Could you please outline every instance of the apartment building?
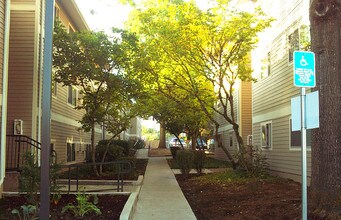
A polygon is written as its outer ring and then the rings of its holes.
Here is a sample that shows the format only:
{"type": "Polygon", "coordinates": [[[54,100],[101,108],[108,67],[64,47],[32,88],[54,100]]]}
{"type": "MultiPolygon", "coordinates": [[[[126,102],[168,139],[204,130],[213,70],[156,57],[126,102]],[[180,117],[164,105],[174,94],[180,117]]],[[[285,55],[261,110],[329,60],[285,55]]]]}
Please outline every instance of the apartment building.
{"type": "MultiPolygon", "coordinates": [[[[291,131],[291,98],[300,95],[300,89],[294,86],[293,79],[293,51],[298,50],[305,50],[309,44],[309,1],[299,0],[278,0],[275,5],[272,0],[263,0],[256,2],[261,6],[265,13],[276,19],[272,24],[272,27],[267,29],[260,37],[258,48],[253,51],[252,56],[252,63],[254,72],[254,76],[257,80],[252,86],[253,93],[252,98],[253,109],[252,113],[253,141],[253,145],[261,147],[270,165],[270,169],[274,174],[293,179],[299,181],[301,174],[301,136],[300,131],[291,131]]],[[[307,155],[308,165],[308,177],[310,174],[311,154],[310,156],[311,131],[307,130],[307,139],[308,151],[307,155]]]]}
{"type": "MultiPolygon", "coordinates": [[[[10,37],[9,52],[8,112],[7,135],[23,135],[40,143],[41,133],[42,86],[43,64],[44,14],[44,1],[40,0],[11,0],[11,7],[10,37]]],[[[70,163],[84,160],[87,147],[90,143],[90,135],[86,134],[78,129],[80,126],[79,121],[85,112],[74,108],[79,100],[78,97],[79,92],[78,88],[72,86],[66,87],[59,84],[53,83],[52,88],[51,115],[51,149],[56,151],[58,162],[70,163]]],[[[56,0],[55,5],[55,18],[61,21],[69,32],[89,29],[77,6],[73,0],[56,0]]],[[[96,140],[99,140],[102,136],[100,128],[96,133],[96,140]]],[[[7,145],[10,150],[11,146],[12,141],[9,139],[7,145]]],[[[11,154],[8,150],[7,160],[11,160],[11,154]]]]}

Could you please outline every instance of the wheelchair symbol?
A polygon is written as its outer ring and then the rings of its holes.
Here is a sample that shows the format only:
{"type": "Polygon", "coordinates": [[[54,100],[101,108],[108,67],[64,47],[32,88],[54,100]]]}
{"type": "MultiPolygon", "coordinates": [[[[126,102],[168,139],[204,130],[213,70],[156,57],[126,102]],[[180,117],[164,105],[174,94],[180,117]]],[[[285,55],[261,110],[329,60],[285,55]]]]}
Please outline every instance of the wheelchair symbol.
{"type": "Polygon", "coordinates": [[[300,61],[300,65],[303,66],[303,67],[308,65],[308,63],[304,58],[304,57],[303,55],[300,61]]]}

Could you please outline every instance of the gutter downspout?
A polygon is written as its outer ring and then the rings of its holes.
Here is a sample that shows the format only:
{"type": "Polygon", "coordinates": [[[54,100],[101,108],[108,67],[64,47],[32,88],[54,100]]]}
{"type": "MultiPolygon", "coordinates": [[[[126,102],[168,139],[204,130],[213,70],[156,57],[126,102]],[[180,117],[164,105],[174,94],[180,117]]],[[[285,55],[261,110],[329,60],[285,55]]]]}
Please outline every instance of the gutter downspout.
{"type": "Polygon", "coordinates": [[[8,81],[8,71],[9,49],[9,45],[10,23],[10,0],[6,0],[5,7],[5,30],[4,35],[3,66],[3,81],[2,102],[1,124],[1,147],[0,151],[1,157],[1,162],[0,167],[1,165],[0,176],[0,185],[2,185],[5,177],[6,155],[6,143],[7,121],[7,103],[8,81]]]}

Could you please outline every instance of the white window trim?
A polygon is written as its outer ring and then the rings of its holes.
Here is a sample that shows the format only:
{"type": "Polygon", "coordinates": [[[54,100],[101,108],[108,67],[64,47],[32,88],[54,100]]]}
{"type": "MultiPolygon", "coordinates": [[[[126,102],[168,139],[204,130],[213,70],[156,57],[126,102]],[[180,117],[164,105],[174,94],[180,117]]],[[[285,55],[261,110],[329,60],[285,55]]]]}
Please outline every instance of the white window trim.
{"type": "MultiPolygon", "coordinates": [[[[292,151],[301,151],[301,146],[291,146],[291,119],[293,118],[289,117],[289,141],[288,146],[289,144],[289,150],[292,151]]],[[[311,146],[308,146],[307,144],[307,151],[311,151],[311,146]]]]}
{"type": "Polygon", "coordinates": [[[272,150],[273,148],[273,125],[272,120],[270,121],[265,121],[260,124],[260,141],[262,150],[272,150]],[[268,147],[262,145],[262,126],[267,124],[271,124],[270,135],[270,146],[268,147]]]}

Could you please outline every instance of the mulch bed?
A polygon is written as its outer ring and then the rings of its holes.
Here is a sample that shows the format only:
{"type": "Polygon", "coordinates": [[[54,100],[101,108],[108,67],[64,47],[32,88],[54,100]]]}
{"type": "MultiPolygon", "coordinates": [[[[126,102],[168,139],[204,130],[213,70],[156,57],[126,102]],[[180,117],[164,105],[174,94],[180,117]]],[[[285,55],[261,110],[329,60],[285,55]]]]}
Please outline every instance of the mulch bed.
{"type": "Polygon", "coordinates": [[[263,219],[261,220],[272,219],[301,219],[301,185],[295,181],[281,179],[270,181],[257,180],[240,183],[221,183],[221,184],[199,181],[195,178],[196,174],[190,175],[188,179],[181,175],[175,175],[183,192],[198,220],[211,219],[227,219],[231,220],[248,219],[263,219]]]}
{"type": "MultiPolygon", "coordinates": [[[[96,219],[101,220],[114,220],[119,219],[121,213],[125,204],[128,199],[129,195],[110,195],[99,195],[97,207],[101,210],[102,214],[97,216],[95,213],[87,213],[83,219],[90,220],[96,219]]],[[[10,212],[15,208],[21,211],[19,206],[27,205],[27,199],[23,196],[11,196],[0,199],[0,219],[6,220],[19,219],[14,215],[10,212]]],[[[71,194],[70,195],[64,194],[60,200],[57,204],[51,203],[50,206],[50,219],[53,220],[65,219],[66,220],[76,219],[72,212],[68,211],[64,213],[61,213],[63,207],[69,203],[77,204],[76,202],[75,195],[71,194]]]]}

